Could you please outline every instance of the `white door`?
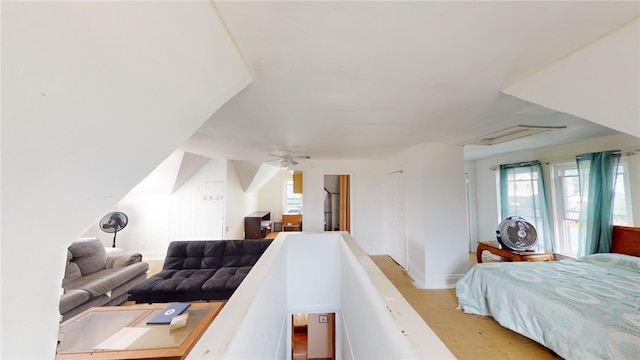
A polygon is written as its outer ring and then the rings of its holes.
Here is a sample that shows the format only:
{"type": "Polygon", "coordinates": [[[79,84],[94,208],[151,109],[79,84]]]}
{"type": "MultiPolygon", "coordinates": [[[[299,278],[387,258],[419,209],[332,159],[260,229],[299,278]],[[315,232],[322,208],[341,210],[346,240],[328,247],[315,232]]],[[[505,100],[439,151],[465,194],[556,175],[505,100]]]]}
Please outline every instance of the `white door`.
{"type": "Polygon", "coordinates": [[[405,234],[404,196],[403,185],[403,176],[402,172],[397,172],[386,175],[385,204],[385,217],[386,221],[385,234],[387,241],[387,247],[389,256],[407,271],[408,265],[407,240],[405,234]]]}
{"type": "Polygon", "coordinates": [[[170,241],[175,240],[185,240],[224,239],[225,183],[220,181],[203,181],[188,186],[184,186],[177,190],[172,197],[171,217],[170,226],[170,241]]]}
{"type": "Polygon", "coordinates": [[[198,228],[198,238],[211,239],[224,239],[224,205],[225,183],[221,181],[206,181],[198,184],[196,198],[198,201],[198,220],[197,224],[198,228]]]}

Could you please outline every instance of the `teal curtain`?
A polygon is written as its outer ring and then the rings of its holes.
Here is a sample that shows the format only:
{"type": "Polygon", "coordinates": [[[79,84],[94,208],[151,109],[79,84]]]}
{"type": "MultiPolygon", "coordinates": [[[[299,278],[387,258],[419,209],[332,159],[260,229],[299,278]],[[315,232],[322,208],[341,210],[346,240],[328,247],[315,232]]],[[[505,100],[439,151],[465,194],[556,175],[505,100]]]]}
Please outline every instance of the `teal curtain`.
{"type": "Polygon", "coordinates": [[[611,248],[611,238],[613,223],[613,204],[618,164],[620,159],[620,154],[609,151],[593,153],[579,155],[576,159],[578,168],[581,204],[579,226],[579,239],[584,240],[579,242],[578,257],[596,253],[609,253],[611,248]]]}
{"type": "Polygon", "coordinates": [[[519,216],[533,224],[536,229],[538,236],[539,250],[554,251],[554,242],[551,230],[547,207],[545,186],[542,167],[539,161],[531,161],[533,162],[500,165],[500,191],[501,213],[502,219],[512,216],[519,216]]]}

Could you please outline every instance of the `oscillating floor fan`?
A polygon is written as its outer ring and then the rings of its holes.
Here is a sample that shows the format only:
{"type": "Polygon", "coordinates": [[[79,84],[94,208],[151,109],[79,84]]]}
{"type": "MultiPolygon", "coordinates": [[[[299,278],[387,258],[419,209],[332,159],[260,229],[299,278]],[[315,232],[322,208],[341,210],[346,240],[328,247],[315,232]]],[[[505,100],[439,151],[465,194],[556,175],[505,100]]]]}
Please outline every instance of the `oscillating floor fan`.
{"type": "Polygon", "coordinates": [[[498,241],[502,246],[515,251],[533,251],[538,243],[537,232],[533,225],[526,221],[524,218],[516,216],[511,216],[502,221],[498,226],[496,232],[498,241]]]}
{"type": "Polygon", "coordinates": [[[128,216],[122,212],[112,212],[105,215],[100,221],[99,226],[101,230],[107,233],[112,233],[114,234],[112,247],[116,248],[116,238],[117,232],[125,228],[128,222],[128,216]]]}

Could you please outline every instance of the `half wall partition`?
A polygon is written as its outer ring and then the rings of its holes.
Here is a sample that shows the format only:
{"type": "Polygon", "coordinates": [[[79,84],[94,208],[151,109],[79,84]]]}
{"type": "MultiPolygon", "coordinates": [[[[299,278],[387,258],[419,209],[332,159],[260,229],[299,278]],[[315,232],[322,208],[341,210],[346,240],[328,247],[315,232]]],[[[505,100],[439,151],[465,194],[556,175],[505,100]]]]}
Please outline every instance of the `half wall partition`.
{"type": "Polygon", "coordinates": [[[336,332],[335,337],[336,359],[392,358],[453,359],[453,355],[347,232],[323,232],[319,233],[280,233],[254,267],[191,352],[188,359],[228,359],[251,358],[291,359],[292,315],[298,313],[335,313],[336,332]]]}

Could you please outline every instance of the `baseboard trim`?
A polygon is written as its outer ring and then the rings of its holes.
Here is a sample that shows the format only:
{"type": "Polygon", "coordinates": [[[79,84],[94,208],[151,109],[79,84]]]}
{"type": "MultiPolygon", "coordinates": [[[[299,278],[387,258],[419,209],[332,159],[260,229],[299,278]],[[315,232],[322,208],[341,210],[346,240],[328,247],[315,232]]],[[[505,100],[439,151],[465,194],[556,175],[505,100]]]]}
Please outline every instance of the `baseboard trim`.
{"type": "Polygon", "coordinates": [[[427,276],[425,283],[425,289],[441,289],[454,288],[457,281],[465,274],[454,274],[452,275],[441,275],[427,276]]]}
{"type": "Polygon", "coordinates": [[[413,268],[410,263],[409,265],[408,274],[413,280],[414,285],[419,289],[424,288],[425,284],[425,278],[424,271],[420,271],[420,269],[413,268]]]}
{"type": "MultiPolygon", "coordinates": [[[[142,252],[142,260],[164,260],[166,256],[166,253],[158,251],[151,251],[149,252],[142,252]]],[[[133,253],[135,252],[130,252],[133,253]]]]}

